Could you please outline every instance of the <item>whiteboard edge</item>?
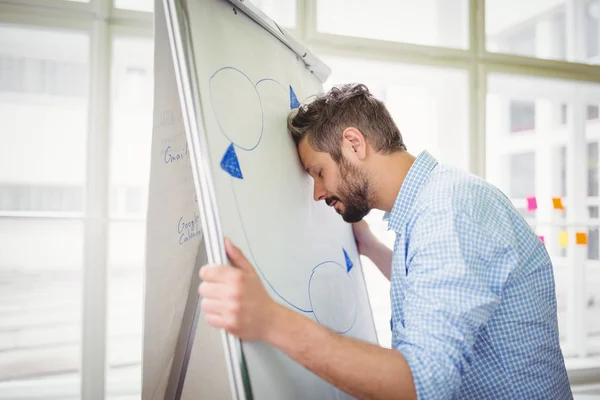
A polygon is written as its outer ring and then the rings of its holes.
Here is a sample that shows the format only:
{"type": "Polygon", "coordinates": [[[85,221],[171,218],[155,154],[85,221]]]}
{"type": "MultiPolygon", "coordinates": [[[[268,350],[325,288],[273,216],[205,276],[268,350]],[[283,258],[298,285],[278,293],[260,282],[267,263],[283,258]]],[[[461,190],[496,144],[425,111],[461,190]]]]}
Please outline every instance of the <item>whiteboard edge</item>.
{"type": "MultiPolygon", "coordinates": [[[[188,18],[180,2],[186,0],[163,0],[167,25],[178,89],[185,129],[189,147],[195,186],[202,200],[202,206],[199,206],[204,237],[210,239],[205,242],[209,262],[223,264],[226,258],[221,227],[218,218],[218,211],[210,167],[208,147],[203,125],[197,120],[197,116],[202,116],[202,111],[199,90],[195,77],[196,69],[191,47],[191,35],[188,18]],[[182,41],[182,34],[187,37],[187,48],[182,41]],[[180,17],[186,26],[180,26],[180,17]],[[193,136],[192,131],[199,134],[193,136]]],[[[223,346],[227,360],[226,364],[228,369],[231,393],[238,400],[246,400],[246,392],[240,370],[243,365],[237,354],[236,349],[241,353],[242,349],[240,340],[221,330],[223,346]]],[[[179,400],[182,392],[185,379],[180,379],[182,374],[186,374],[199,314],[198,308],[195,313],[191,331],[185,346],[186,355],[179,376],[171,375],[169,379],[170,386],[177,379],[177,387],[175,400],[179,400]]],[[[183,344],[178,343],[178,348],[183,344]]]]}

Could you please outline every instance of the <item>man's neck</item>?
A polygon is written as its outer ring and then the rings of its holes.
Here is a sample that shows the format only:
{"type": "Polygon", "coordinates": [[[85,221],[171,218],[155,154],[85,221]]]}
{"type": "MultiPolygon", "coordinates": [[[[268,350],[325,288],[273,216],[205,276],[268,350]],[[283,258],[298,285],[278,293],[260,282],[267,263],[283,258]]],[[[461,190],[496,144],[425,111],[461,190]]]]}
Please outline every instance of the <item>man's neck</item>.
{"type": "Polygon", "coordinates": [[[391,212],[403,183],[408,173],[416,158],[416,157],[405,151],[386,155],[381,155],[377,154],[372,161],[371,169],[371,180],[375,195],[375,208],[388,212],[391,212]]]}

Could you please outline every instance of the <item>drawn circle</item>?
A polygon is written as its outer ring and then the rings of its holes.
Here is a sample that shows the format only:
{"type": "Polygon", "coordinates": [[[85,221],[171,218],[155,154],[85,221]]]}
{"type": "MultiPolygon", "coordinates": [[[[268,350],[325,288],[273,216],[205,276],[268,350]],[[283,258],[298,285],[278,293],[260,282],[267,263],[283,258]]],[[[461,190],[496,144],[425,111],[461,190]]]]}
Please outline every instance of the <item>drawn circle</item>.
{"type": "Polygon", "coordinates": [[[353,283],[346,269],[336,262],[329,261],[320,264],[314,268],[309,281],[309,296],[312,309],[315,316],[318,322],[339,333],[346,333],[353,327],[356,320],[357,312],[357,307],[356,294],[353,283]]]}
{"type": "Polygon", "coordinates": [[[258,146],[262,137],[263,129],[263,110],[260,97],[252,81],[242,72],[232,67],[225,67],[220,69],[212,75],[209,82],[211,102],[221,132],[237,147],[244,150],[252,150],[258,146]]]}

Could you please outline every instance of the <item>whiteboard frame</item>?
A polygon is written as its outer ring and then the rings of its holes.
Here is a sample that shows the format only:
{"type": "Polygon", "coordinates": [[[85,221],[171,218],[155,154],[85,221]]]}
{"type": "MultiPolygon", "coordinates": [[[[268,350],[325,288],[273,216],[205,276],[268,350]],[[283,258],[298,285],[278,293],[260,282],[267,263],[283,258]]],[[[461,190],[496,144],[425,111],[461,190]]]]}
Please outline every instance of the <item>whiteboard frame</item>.
{"type": "MultiPolygon", "coordinates": [[[[203,205],[199,207],[206,248],[208,262],[212,264],[225,264],[227,259],[223,241],[223,237],[209,159],[208,145],[204,128],[199,86],[196,77],[196,69],[191,40],[187,10],[182,0],[163,0],[167,28],[172,55],[187,140],[189,148],[195,187],[203,205]]],[[[243,352],[240,340],[221,329],[223,348],[225,353],[231,392],[233,397],[238,400],[252,400],[252,394],[249,382],[245,382],[242,375],[249,376],[244,361],[243,352]]],[[[174,364],[170,374],[167,392],[165,398],[179,400],[182,394],[200,311],[200,305],[197,299],[188,335],[180,332],[180,338],[186,338],[177,342],[174,359],[183,359],[181,368],[174,364]]]]}

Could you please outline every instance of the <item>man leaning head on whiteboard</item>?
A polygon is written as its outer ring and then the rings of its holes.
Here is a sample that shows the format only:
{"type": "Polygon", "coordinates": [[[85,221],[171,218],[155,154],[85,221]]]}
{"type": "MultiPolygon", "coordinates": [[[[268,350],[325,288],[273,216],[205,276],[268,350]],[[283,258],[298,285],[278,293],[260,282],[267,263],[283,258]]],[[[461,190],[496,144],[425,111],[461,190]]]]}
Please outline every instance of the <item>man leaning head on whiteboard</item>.
{"type": "Polygon", "coordinates": [[[372,96],[366,86],[354,84],[336,87],[291,113],[288,124],[304,167],[314,180],[314,199],[325,201],[353,225],[360,253],[370,258],[391,282],[392,322],[392,349],[387,349],[339,335],[309,319],[274,302],[266,292],[249,262],[235,246],[226,240],[228,256],[237,268],[203,268],[200,294],[204,296],[202,305],[208,322],[244,339],[267,341],[319,376],[357,398],[431,399],[474,398],[512,399],[516,398],[559,399],[572,398],[558,337],[555,290],[551,262],[543,244],[503,194],[490,184],[470,174],[437,162],[431,154],[424,152],[416,157],[407,152],[400,133],[383,103],[372,96]],[[390,212],[389,228],[396,232],[396,241],[393,252],[375,238],[362,218],[373,208],[390,212]]]}

